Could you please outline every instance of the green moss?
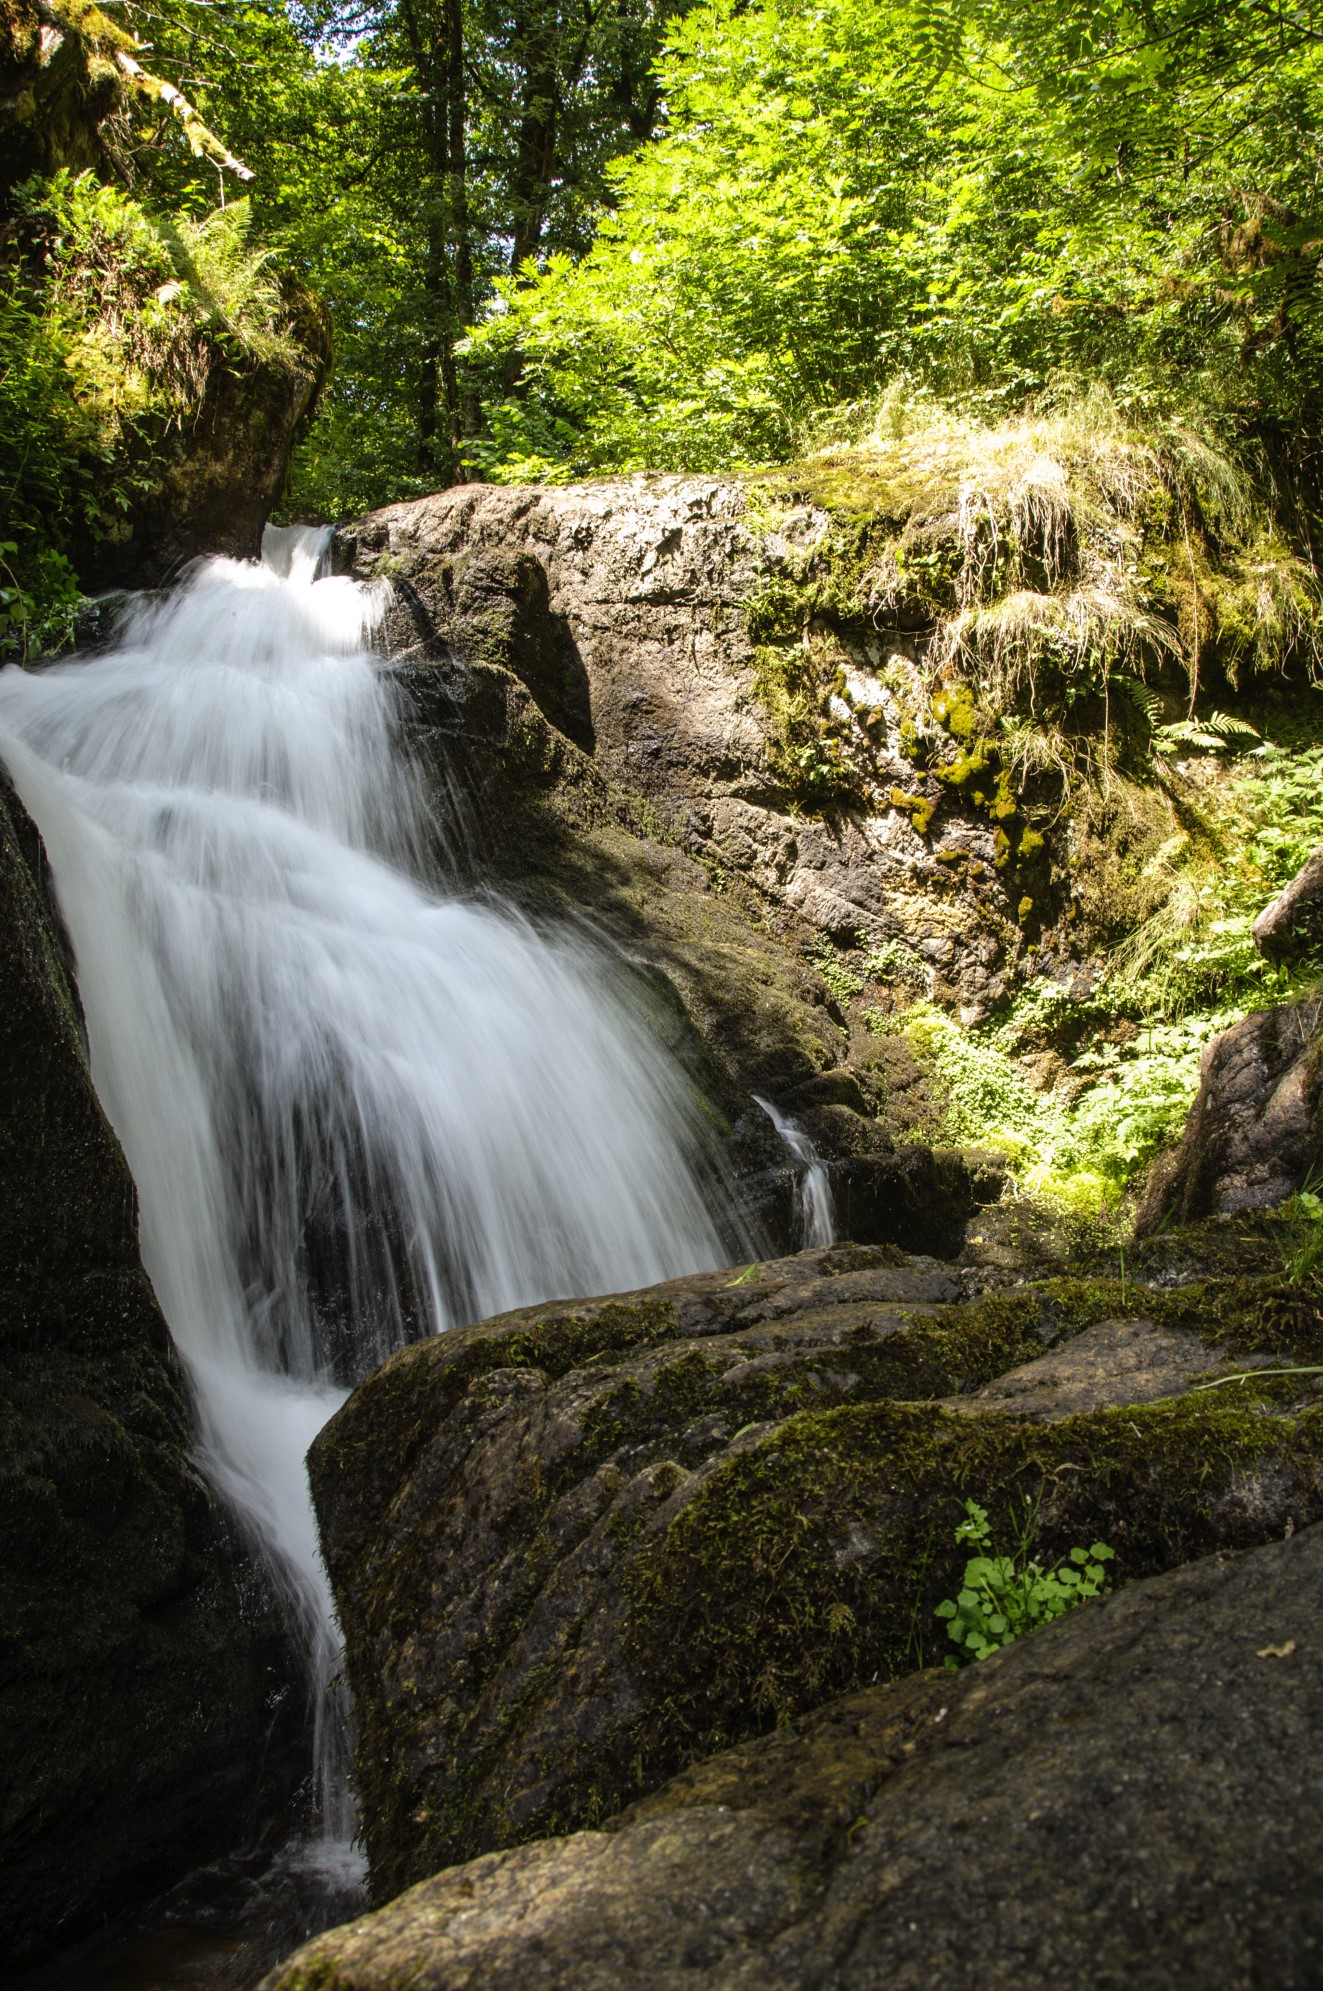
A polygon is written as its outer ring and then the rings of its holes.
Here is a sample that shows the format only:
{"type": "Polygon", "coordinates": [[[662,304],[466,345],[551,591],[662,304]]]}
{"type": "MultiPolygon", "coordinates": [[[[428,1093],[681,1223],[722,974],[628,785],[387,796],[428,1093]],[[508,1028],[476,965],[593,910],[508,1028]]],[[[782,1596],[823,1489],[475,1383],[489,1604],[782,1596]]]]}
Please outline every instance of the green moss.
{"type": "Polygon", "coordinates": [[[990,816],[997,821],[1007,820],[1018,813],[1019,804],[1012,785],[1009,770],[1003,768],[998,771],[991,796],[987,805],[990,816]]]}
{"type": "Polygon", "coordinates": [[[919,835],[927,834],[938,801],[921,795],[907,793],[897,786],[893,786],[890,791],[889,799],[891,807],[908,812],[913,827],[919,835]]]}
{"type": "Polygon", "coordinates": [[[1246,1490],[1258,1475],[1295,1484],[1301,1518],[1323,1512],[1323,1412],[1270,1416],[1206,1396],[1069,1418],[1047,1427],[993,1415],[960,1416],[933,1405],[887,1403],[796,1418],[712,1475],[634,1572],[629,1648],[650,1705],[664,1712],[649,1725],[646,1781],[880,1675],[895,1676],[916,1662],[915,1634],[960,1576],[950,1531],[966,1497],[978,1497],[1004,1535],[1025,1497],[1040,1500],[1039,1547],[1050,1558],[1080,1541],[1104,1539],[1116,1548],[1121,1579],[1156,1572],[1220,1547],[1262,1540],[1246,1490]]]}
{"type": "Polygon", "coordinates": [[[964,684],[953,689],[940,691],[933,698],[932,709],[934,718],[956,739],[968,745],[972,744],[978,731],[979,720],[971,689],[964,684]]]}
{"type": "Polygon", "coordinates": [[[994,837],[994,863],[999,870],[1007,867],[1010,861],[1012,849],[1010,841],[1004,829],[998,827],[994,837]]]}
{"type": "Polygon", "coordinates": [[[1021,863],[1027,862],[1043,850],[1045,843],[1044,835],[1031,827],[1026,827],[1021,836],[1018,848],[1018,857],[1021,863]]]}
{"type": "Polygon", "coordinates": [[[970,748],[962,748],[953,761],[935,766],[932,771],[936,779],[953,788],[963,788],[990,767],[994,750],[988,741],[980,740],[970,748]]]}

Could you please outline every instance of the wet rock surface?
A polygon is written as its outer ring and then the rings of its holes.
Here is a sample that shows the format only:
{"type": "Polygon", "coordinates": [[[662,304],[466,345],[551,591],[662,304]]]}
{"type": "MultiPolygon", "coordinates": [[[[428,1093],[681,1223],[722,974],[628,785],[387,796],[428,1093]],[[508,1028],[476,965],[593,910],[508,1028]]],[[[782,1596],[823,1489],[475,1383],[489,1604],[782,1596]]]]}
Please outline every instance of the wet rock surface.
{"type": "Polygon", "coordinates": [[[7,787],[0,794],[0,897],[6,941],[0,1009],[0,1155],[5,1191],[0,1207],[0,1729],[0,1952],[12,1967],[213,1852],[243,1839],[289,1797],[304,1720],[276,1607],[192,1461],[193,1423],[177,1358],[138,1257],[134,1187],[89,1080],[62,939],[42,892],[42,851],[34,830],[7,787]]]}
{"type": "Polygon", "coordinates": [[[1147,1185],[1135,1228],[1142,1237],[1167,1222],[1187,1223],[1207,1217],[1272,1208],[1304,1186],[1323,1160],[1323,1124],[1319,1111],[1323,1077],[1319,1046],[1323,1002],[1316,997],[1251,1013],[1214,1039],[1203,1054],[1199,1089],[1178,1148],[1159,1159],[1147,1185]]]}
{"type": "Polygon", "coordinates": [[[532,1308],[401,1352],[356,1392],[314,1445],[309,1467],[360,1720],[358,1781],[377,1899],[462,1859],[608,1818],[688,1764],[872,1680],[903,1675],[941,1644],[934,1606],[958,1586],[964,1556],[952,1537],[970,1496],[990,1509],[995,1539],[1010,1541],[1027,1503],[1036,1510],[1036,1552],[1051,1562],[1082,1541],[1107,1540],[1126,1583],[1223,1548],[1251,1546],[1323,1517],[1323,1422],[1311,1378],[1246,1380],[1204,1391],[1198,1382],[1308,1360],[1318,1340],[1317,1310],[1270,1278],[1226,1278],[1164,1289],[1103,1276],[997,1286],[994,1272],[875,1247],[840,1246],[603,1300],[532,1308]]]}
{"type": "Polygon", "coordinates": [[[381,1991],[407,1981],[415,1991],[649,1987],[912,1987],[1052,1985],[1170,1987],[1314,1986],[1323,1966],[1323,1906],[1316,1884],[1321,1827],[1314,1789],[1316,1738],[1323,1715],[1323,1527],[1244,1554],[1214,1556],[1097,1601],[957,1676],[931,1672],[857,1693],[691,1770],[606,1829],[492,1854],[428,1879],[381,1912],[317,1939],[266,1980],[262,1991],[381,1991]]]}

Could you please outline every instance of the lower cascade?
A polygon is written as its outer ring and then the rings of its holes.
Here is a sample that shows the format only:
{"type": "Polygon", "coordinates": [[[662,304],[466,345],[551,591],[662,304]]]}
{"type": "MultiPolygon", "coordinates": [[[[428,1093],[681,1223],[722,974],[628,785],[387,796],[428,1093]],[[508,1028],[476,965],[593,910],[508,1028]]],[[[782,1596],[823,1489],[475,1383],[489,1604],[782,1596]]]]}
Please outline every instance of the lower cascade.
{"type": "Polygon", "coordinates": [[[173,597],[137,608],[112,654],[0,675],[0,754],[43,836],[78,970],[94,1080],[139,1186],[142,1254],[196,1392],[203,1468],[246,1526],[284,1592],[306,1654],[314,1697],[317,1833],[329,1850],[353,1837],[343,1714],[331,1690],[339,1647],[302,1464],[309,1442],[352,1385],[406,1340],[532,1301],[645,1285],[729,1260],[744,1243],[708,1149],[692,1088],[656,1047],[615,963],[574,934],[541,932],[508,906],[426,884],[427,851],[466,826],[431,821],[426,795],[400,751],[398,693],[367,645],[385,595],[342,578],[315,578],[327,534],[294,527],[268,536],[264,565],[210,560],[173,597]]]}
{"type": "Polygon", "coordinates": [[[785,1148],[794,1172],[797,1227],[800,1245],[805,1248],[830,1246],[836,1234],[835,1208],[827,1169],[808,1134],[797,1122],[781,1113],[770,1101],[755,1093],[755,1102],[771,1122],[785,1148]]]}

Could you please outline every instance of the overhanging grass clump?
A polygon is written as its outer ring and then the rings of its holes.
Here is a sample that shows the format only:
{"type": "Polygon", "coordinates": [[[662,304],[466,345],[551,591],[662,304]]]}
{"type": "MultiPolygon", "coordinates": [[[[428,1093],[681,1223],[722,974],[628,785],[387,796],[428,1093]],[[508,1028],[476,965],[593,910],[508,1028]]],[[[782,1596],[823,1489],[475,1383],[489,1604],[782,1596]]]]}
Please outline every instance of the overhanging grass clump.
{"type": "MultiPolygon", "coordinates": [[[[1191,701],[1204,686],[1288,668],[1316,680],[1323,662],[1323,597],[1308,551],[1284,532],[1269,464],[1258,446],[1226,437],[1208,411],[1193,406],[1124,407],[1112,391],[1097,383],[1067,387],[1023,415],[990,424],[921,394],[892,390],[855,422],[848,441],[831,441],[765,482],[786,504],[809,499],[870,543],[852,578],[856,613],[873,627],[927,630],[933,678],[963,678],[994,717],[1024,711],[1055,720],[1085,692],[1102,697],[1115,677],[1182,679],[1191,701]]],[[[841,548],[824,552],[840,566],[841,548]]]]}

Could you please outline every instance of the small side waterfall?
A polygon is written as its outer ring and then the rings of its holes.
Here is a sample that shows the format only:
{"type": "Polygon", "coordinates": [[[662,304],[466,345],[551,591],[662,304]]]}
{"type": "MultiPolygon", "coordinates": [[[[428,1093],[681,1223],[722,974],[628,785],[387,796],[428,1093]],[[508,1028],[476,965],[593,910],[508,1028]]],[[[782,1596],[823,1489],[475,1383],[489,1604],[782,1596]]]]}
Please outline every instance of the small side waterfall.
{"type": "Polygon", "coordinates": [[[753,1095],[755,1102],[768,1117],[787,1150],[796,1182],[798,1245],[802,1248],[824,1247],[833,1244],[835,1237],[835,1211],[826,1167],[805,1130],[761,1096],[753,1095]]]}
{"type": "Polygon", "coordinates": [[[617,991],[615,966],[576,939],[539,932],[510,908],[436,893],[418,881],[420,801],[398,749],[395,691],[367,647],[385,597],[342,578],[315,579],[324,536],[297,529],[270,535],[267,565],[210,561],[171,599],[139,610],[111,655],[0,674],[0,754],[43,836],[75,953],[96,1085],[139,1185],[143,1257],[197,1392],[204,1465],[277,1571],[306,1647],[320,1715],[317,1751],[322,1832],[335,1841],[354,1829],[339,1722],[324,1690],[336,1667],[337,1639],[306,1489],[305,1449],[351,1385],[403,1340],[527,1302],[647,1284],[736,1257],[741,1241],[706,1156],[700,1118],[685,1082],[617,991]]]}

